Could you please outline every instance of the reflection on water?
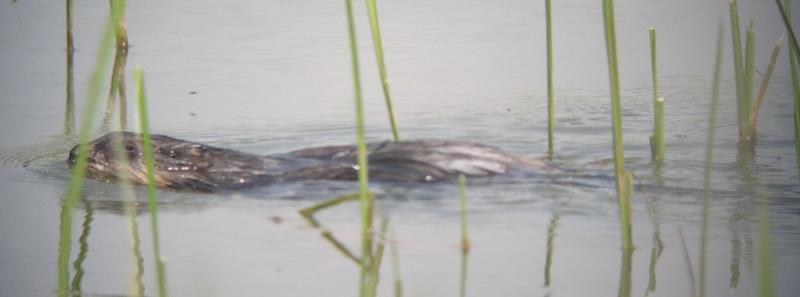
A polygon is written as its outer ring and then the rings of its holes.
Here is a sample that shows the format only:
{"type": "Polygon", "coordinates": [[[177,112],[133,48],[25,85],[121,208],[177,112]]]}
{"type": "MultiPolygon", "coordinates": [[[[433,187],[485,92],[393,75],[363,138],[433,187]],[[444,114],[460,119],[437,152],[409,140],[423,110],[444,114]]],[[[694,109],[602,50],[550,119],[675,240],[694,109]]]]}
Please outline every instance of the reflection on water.
{"type": "MultiPolygon", "coordinates": [[[[674,296],[694,292],[694,275],[686,272],[693,249],[680,248],[686,230],[685,246],[698,247],[702,179],[712,50],[705,47],[728,3],[708,1],[621,1],[617,8],[626,166],[637,173],[637,193],[633,199],[634,244],[639,252],[620,252],[616,202],[610,177],[610,142],[606,71],[599,5],[571,0],[553,5],[554,55],[556,163],[565,168],[600,175],[572,182],[524,181],[470,187],[470,230],[474,247],[468,255],[458,253],[459,218],[452,206],[458,189],[453,185],[408,186],[374,185],[379,208],[389,215],[400,241],[390,239],[396,278],[403,272],[403,293],[410,297],[464,294],[513,296],[528,295],[575,296],[674,296]],[[649,135],[650,82],[647,27],[659,27],[660,92],[666,99],[666,160],[660,165],[650,164],[649,135]]],[[[118,112],[124,123],[125,60],[148,67],[154,132],[255,153],[278,153],[311,146],[352,143],[352,106],[340,3],[267,1],[183,3],[179,2],[129,3],[126,28],[134,45],[115,54],[116,79],[108,77],[111,113],[118,112]]],[[[75,138],[50,135],[73,132],[75,107],[83,103],[88,68],[108,6],[76,2],[74,50],[62,51],[64,8],[45,1],[0,2],[0,127],[0,188],[5,189],[0,204],[0,296],[27,296],[54,291],[53,267],[75,269],[67,284],[85,293],[144,295],[146,287],[155,288],[153,258],[149,236],[139,233],[138,215],[146,212],[141,188],[135,187],[136,204],[130,205],[117,186],[89,180],[80,208],[83,228],[71,236],[79,247],[66,264],[52,262],[62,196],[68,174],[64,159],[75,138]]],[[[544,14],[542,5],[527,1],[439,1],[432,3],[413,0],[382,2],[380,18],[387,63],[392,65],[392,89],[397,120],[404,138],[447,138],[482,141],[525,156],[541,156],[546,151],[545,48],[542,43],[544,14]]],[[[312,218],[322,225],[313,229],[297,211],[318,201],[354,191],[351,183],[308,183],[212,194],[162,191],[159,198],[162,250],[168,260],[172,296],[240,296],[268,290],[275,295],[354,295],[358,288],[358,256],[344,248],[358,245],[357,211],[349,203],[325,210],[312,218]],[[284,223],[273,224],[271,217],[280,217],[284,223]]],[[[709,233],[708,296],[754,295],[757,287],[756,185],[769,194],[776,296],[791,296],[799,290],[800,238],[797,172],[794,151],[791,92],[787,63],[778,63],[762,109],[755,151],[740,156],[731,66],[726,64],[720,101],[720,118],[712,184],[709,233]]],[[[783,30],[772,5],[742,0],[739,8],[743,18],[754,18],[759,29],[758,52],[764,52],[783,30]]],[[[380,84],[365,85],[368,141],[390,138],[380,84]]],[[[378,294],[387,297],[401,287],[390,285],[388,266],[383,264],[378,294]]],[[[363,7],[356,7],[360,38],[369,39],[363,7]]],[[[371,59],[364,59],[365,82],[380,75],[371,59]]],[[[756,69],[764,69],[766,60],[756,60],[756,69]]]]}
{"type": "Polygon", "coordinates": [[[85,215],[84,216],[83,224],[81,225],[82,229],[79,239],[78,238],[79,250],[78,255],[73,263],[74,273],[73,278],[71,282],[71,286],[68,291],[71,292],[82,292],[81,286],[83,281],[84,271],[83,264],[88,254],[89,250],[88,238],[90,234],[94,211],[88,202],[84,202],[85,215]]]}
{"type": "Polygon", "coordinates": [[[550,287],[551,281],[551,276],[552,256],[554,251],[554,247],[553,245],[559,218],[558,213],[554,212],[549,224],[547,231],[547,250],[545,259],[544,278],[544,287],[550,287]]]}

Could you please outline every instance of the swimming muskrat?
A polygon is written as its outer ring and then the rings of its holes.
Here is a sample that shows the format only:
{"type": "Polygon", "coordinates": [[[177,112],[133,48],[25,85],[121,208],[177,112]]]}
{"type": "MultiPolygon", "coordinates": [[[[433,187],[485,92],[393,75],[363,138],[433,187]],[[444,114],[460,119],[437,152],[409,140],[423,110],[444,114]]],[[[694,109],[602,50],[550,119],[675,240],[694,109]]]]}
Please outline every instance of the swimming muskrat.
{"type": "MultiPolygon", "coordinates": [[[[303,149],[281,154],[262,156],[221,148],[160,135],[151,135],[151,143],[154,156],[156,186],[178,189],[205,191],[246,188],[284,181],[313,180],[357,180],[356,146],[328,146],[303,149]]],[[[508,175],[535,170],[544,171],[550,166],[541,160],[511,155],[497,148],[473,142],[438,140],[395,141],[367,144],[370,180],[406,182],[435,182],[443,180],[451,180],[461,174],[471,177],[489,178],[498,175],[508,175]]],[[[111,132],[92,141],[89,146],[87,177],[106,180],[118,179],[123,171],[135,184],[147,184],[142,149],[141,134],[129,132],[111,132]],[[113,137],[118,137],[129,161],[126,166],[115,160],[112,145],[113,137]]],[[[76,161],[78,145],[69,152],[68,163],[71,167],[76,161]]]]}

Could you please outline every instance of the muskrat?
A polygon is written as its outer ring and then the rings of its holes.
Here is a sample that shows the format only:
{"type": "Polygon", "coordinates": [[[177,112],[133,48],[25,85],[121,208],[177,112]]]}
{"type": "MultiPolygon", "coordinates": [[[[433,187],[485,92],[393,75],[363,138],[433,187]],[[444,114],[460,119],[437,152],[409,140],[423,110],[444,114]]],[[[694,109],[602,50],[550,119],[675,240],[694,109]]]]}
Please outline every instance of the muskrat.
{"type": "MultiPolygon", "coordinates": [[[[237,189],[264,185],[285,181],[314,180],[357,180],[356,146],[328,146],[303,149],[286,153],[262,156],[203,144],[160,135],[150,135],[154,161],[155,185],[159,187],[204,191],[237,189]]],[[[511,175],[517,172],[544,171],[551,166],[541,160],[512,155],[494,147],[473,142],[428,139],[424,140],[372,143],[367,145],[369,178],[374,181],[401,182],[436,182],[444,180],[452,180],[461,174],[471,177],[489,178],[499,175],[511,175]]],[[[137,184],[146,184],[145,164],[142,152],[142,138],[140,134],[131,132],[111,132],[94,140],[89,145],[87,177],[108,181],[124,175],[137,184]],[[128,162],[119,162],[119,158],[114,158],[113,141],[116,136],[120,140],[122,150],[128,162]]],[[[75,165],[78,149],[77,144],[69,153],[68,164],[75,165]]]]}

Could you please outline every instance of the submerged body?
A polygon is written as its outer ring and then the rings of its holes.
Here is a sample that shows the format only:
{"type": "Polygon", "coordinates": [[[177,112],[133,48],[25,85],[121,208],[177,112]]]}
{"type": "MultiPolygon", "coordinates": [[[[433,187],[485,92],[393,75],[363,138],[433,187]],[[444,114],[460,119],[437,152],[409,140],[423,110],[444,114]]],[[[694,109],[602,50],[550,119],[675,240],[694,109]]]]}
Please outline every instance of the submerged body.
{"type": "MultiPolygon", "coordinates": [[[[304,149],[281,154],[263,156],[215,147],[161,135],[151,135],[151,142],[154,158],[155,185],[161,187],[205,191],[235,189],[266,185],[275,182],[307,180],[357,180],[356,146],[329,146],[304,149]]],[[[472,177],[488,178],[499,175],[511,175],[516,173],[549,171],[550,166],[540,160],[511,155],[497,148],[473,142],[436,140],[417,140],[368,144],[369,180],[404,182],[434,182],[453,179],[462,174],[472,177]]],[[[147,184],[140,134],[131,132],[111,132],[89,143],[87,176],[94,179],[109,180],[125,177],[138,184],[147,184]],[[123,157],[115,157],[115,150],[123,157]]],[[[70,166],[76,162],[78,146],[74,146],[67,159],[70,166]]]]}

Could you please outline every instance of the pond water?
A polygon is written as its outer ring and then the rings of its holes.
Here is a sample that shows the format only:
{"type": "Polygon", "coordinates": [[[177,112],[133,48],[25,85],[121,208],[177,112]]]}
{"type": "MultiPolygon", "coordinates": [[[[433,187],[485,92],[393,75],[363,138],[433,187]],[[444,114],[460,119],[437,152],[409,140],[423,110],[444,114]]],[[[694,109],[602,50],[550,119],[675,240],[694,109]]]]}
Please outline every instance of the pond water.
{"type": "MultiPolygon", "coordinates": [[[[626,163],[642,185],[633,198],[633,251],[630,275],[623,272],[616,193],[609,179],[591,179],[565,185],[534,181],[469,186],[468,193],[469,228],[472,244],[466,267],[466,294],[472,296],[644,296],[687,296],[692,284],[679,230],[683,233],[695,276],[698,272],[702,182],[715,36],[719,20],[728,25],[727,1],[617,1],[616,5],[626,163]],[[652,166],[649,149],[651,88],[648,27],[658,28],[659,79],[666,102],[666,161],[659,167],[652,166]],[[664,245],[657,253],[656,233],[664,245]],[[629,291],[619,285],[629,278],[629,291]]],[[[129,1],[126,16],[130,46],[127,66],[140,65],[145,69],[152,131],[261,155],[314,146],[354,142],[352,88],[343,1],[272,1],[129,1]]],[[[401,137],[475,140],[531,157],[544,156],[547,144],[544,5],[543,1],[405,0],[378,3],[384,47],[401,137]]],[[[55,296],[60,212],[69,176],[64,159],[78,137],[64,134],[65,55],[63,2],[31,0],[0,2],[0,194],[0,296],[55,296]]],[[[354,183],[317,183],[274,186],[238,192],[207,194],[158,190],[161,249],[165,259],[168,289],[172,296],[352,296],[358,293],[358,268],[296,214],[298,210],[330,197],[356,190],[354,183]]],[[[756,155],[749,161],[739,160],[730,36],[726,31],[724,66],[712,179],[708,271],[708,296],[752,296],[758,289],[757,189],[769,197],[774,281],[777,296],[795,296],[800,290],[800,185],[794,150],[793,106],[786,45],[781,53],[760,114],[756,155]]],[[[554,0],[555,160],[561,167],[613,175],[607,69],[600,2],[554,0]]],[[[149,296],[157,295],[148,213],[140,208],[134,224],[123,212],[125,199],[116,185],[88,180],[75,216],[70,263],[73,288],[92,296],[134,295],[138,286],[149,296]]],[[[457,186],[447,184],[410,186],[375,184],[379,213],[388,216],[395,233],[405,296],[452,296],[459,293],[461,281],[460,222],[457,186]]],[[[75,78],[78,120],[83,109],[100,34],[109,8],[105,1],[75,1],[75,78]]],[[[368,141],[391,138],[363,3],[355,1],[368,141]]],[[[756,67],[763,74],[773,42],[784,32],[772,1],[744,0],[739,5],[742,22],[754,17],[757,32],[756,67]]],[[[324,227],[354,251],[359,242],[358,204],[348,203],[318,214],[324,227]]],[[[379,296],[392,296],[392,268],[388,257],[382,268],[379,296]]],[[[143,188],[136,187],[137,200],[144,205],[143,188]]],[[[133,111],[129,127],[137,127],[133,111]]]]}

